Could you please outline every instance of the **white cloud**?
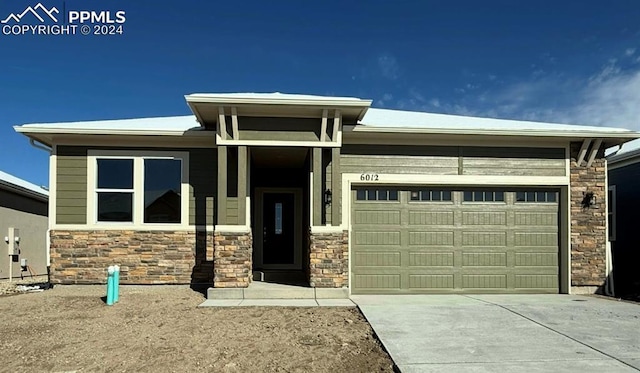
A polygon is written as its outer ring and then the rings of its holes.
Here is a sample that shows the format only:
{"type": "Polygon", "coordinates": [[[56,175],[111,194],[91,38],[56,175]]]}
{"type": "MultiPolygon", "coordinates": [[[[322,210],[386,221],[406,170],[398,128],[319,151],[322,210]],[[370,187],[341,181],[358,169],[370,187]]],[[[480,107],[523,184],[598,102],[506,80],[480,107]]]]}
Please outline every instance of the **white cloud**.
{"type": "Polygon", "coordinates": [[[627,56],[631,56],[635,53],[636,49],[634,48],[629,48],[625,50],[625,55],[627,56]]]}
{"type": "Polygon", "coordinates": [[[384,54],[379,56],[377,61],[380,72],[382,76],[390,80],[397,80],[399,73],[399,67],[396,58],[393,56],[388,54],[384,54]]]}

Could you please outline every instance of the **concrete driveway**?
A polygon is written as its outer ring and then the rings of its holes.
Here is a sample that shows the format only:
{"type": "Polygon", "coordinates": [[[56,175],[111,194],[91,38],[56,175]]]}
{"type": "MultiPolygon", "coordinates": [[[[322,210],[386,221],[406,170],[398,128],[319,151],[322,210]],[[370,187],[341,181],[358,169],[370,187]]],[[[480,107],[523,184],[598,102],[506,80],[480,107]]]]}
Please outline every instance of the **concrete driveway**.
{"type": "Polygon", "coordinates": [[[393,296],[351,296],[352,300],[358,305],[400,370],[406,372],[599,372],[640,372],[640,305],[592,297],[560,295],[397,295],[393,296]]]}

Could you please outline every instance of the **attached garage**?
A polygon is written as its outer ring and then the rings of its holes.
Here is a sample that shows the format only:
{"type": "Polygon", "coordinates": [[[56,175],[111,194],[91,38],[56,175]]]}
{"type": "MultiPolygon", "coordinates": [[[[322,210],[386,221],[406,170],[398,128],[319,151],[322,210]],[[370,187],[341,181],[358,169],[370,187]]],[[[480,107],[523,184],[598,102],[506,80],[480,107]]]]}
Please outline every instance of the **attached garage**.
{"type": "Polygon", "coordinates": [[[559,293],[559,191],[554,189],[530,188],[409,187],[405,186],[375,187],[355,187],[351,192],[351,285],[353,294],[387,293],[559,293]]]}

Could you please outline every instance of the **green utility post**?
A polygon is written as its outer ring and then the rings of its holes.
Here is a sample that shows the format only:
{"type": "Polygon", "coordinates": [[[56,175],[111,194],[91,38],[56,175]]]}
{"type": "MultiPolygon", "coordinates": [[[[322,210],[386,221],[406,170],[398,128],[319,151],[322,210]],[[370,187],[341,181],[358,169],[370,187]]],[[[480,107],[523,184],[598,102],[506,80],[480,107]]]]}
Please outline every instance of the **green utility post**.
{"type": "Polygon", "coordinates": [[[115,271],[114,276],[114,301],[116,304],[119,300],[119,292],[120,272],[120,268],[119,264],[114,266],[115,271]]]}
{"type": "Polygon", "coordinates": [[[109,266],[107,272],[108,272],[107,283],[107,300],[106,304],[110,306],[114,304],[115,286],[115,267],[113,266],[109,266]]]}

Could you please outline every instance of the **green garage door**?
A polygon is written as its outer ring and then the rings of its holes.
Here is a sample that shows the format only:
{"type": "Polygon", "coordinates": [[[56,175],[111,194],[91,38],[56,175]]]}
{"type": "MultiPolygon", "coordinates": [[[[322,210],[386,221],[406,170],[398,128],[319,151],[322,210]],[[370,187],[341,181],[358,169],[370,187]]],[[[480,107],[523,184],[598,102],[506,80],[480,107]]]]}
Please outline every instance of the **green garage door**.
{"type": "Polygon", "coordinates": [[[558,251],[558,192],[554,190],[526,189],[474,189],[452,188],[448,189],[426,188],[417,189],[386,187],[374,189],[358,187],[352,191],[351,232],[351,285],[353,294],[421,293],[558,293],[558,251]]]}

